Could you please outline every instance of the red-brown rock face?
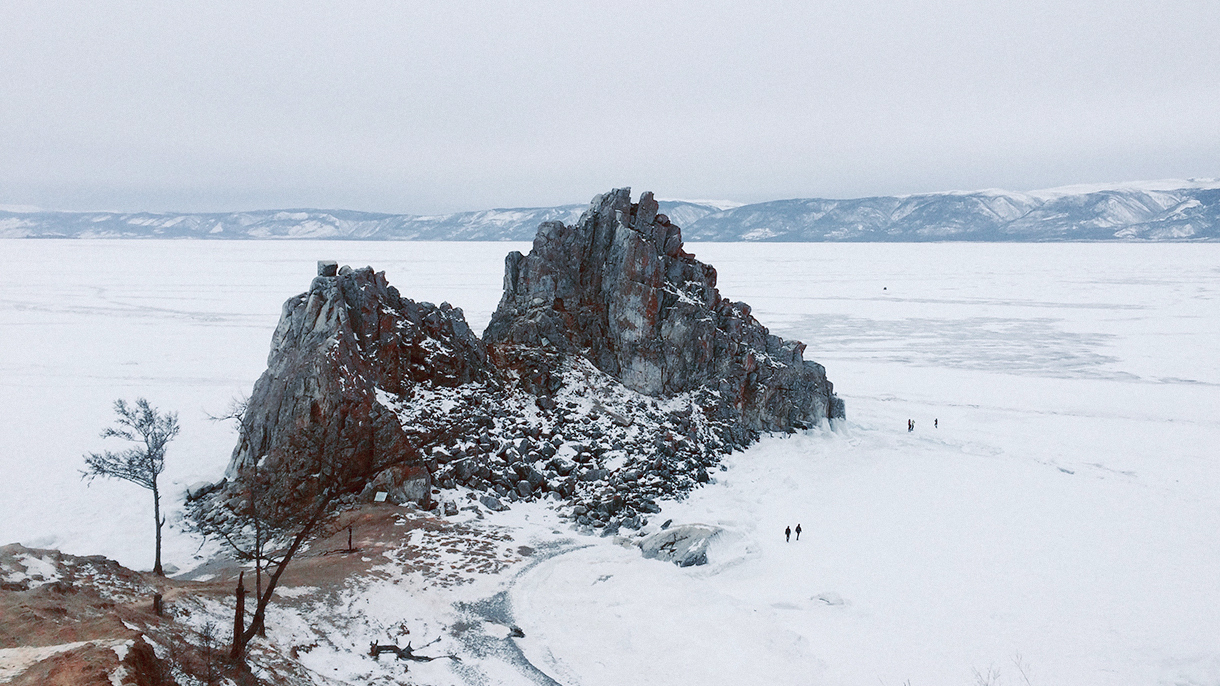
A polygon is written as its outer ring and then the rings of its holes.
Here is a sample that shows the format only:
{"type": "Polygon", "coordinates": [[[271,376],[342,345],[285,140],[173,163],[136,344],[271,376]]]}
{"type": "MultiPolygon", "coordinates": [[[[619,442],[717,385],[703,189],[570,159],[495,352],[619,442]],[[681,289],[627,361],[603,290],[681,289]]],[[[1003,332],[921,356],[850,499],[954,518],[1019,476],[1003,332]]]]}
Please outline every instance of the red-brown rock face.
{"type": "Polygon", "coordinates": [[[410,490],[417,500],[426,501],[430,484],[418,443],[409,438],[396,415],[378,400],[378,390],[396,396],[419,384],[448,387],[490,379],[491,370],[482,342],[470,331],[460,311],[442,303],[441,307],[404,299],[386,282],[384,273],[344,268],[341,272],[317,276],[308,292],[288,300],[273,338],[267,370],[255,385],[227,475],[231,480],[253,465],[277,477],[307,483],[322,463],[339,463],[346,474],[372,477],[375,470],[396,464],[399,480],[418,481],[410,490]]]}

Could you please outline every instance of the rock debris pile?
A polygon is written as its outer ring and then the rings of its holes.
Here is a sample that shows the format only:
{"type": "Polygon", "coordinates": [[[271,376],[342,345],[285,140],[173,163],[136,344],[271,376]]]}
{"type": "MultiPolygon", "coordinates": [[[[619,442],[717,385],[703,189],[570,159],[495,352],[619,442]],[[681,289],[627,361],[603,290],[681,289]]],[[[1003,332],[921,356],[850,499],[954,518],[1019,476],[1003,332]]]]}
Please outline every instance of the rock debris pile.
{"type": "Polygon", "coordinates": [[[507,258],[503,297],[482,339],[469,330],[460,308],[410,301],[387,283],[383,273],[322,263],[309,291],[288,300],[273,339],[267,372],[255,383],[226,479],[203,495],[236,498],[243,476],[255,468],[294,485],[301,497],[309,497],[321,465],[338,460],[368,472],[363,491],[348,494],[349,501],[385,492],[391,501],[457,511],[462,495],[442,496],[442,491],[468,487],[465,497],[497,510],[507,501],[549,498],[563,501],[579,524],[610,530],[641,527],[659,498],[678,495],[709,479],[722,455],[756,441],[762,431],[794,431],[845,415],[822,366],[803,359],[804,343],[776,338],[752,317],[749,306],[720,297],[715,270],[684,251],[680,229],[659,213],[651,192],[632,204],[629,189],[618,189],[597,198],[576,224],[543,223],[528,256],[513,251],[507,258]]]}

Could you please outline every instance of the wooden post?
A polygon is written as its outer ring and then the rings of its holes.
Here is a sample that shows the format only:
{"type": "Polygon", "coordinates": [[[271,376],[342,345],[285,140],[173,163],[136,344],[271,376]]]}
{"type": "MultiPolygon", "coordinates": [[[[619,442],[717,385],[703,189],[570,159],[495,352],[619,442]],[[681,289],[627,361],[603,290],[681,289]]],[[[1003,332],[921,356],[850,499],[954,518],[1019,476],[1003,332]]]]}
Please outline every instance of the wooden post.
{"type": "Polygon", "coordinates": [[[154,613],[158,616],[163,616],[163,599],[162,594],[158,592],[153,595],[153,607],[154,613]]]}
{"type": "Polygon", "coordinates": [[[243,652],[242,637],[244,630],[244,624],[245,598],[246,590],[244,586],[244,571],[239,574],[239,579],[236,591],[236,603],[234,620],[233,643],[230,655],[231,659],[239,661],[243,652]]]}

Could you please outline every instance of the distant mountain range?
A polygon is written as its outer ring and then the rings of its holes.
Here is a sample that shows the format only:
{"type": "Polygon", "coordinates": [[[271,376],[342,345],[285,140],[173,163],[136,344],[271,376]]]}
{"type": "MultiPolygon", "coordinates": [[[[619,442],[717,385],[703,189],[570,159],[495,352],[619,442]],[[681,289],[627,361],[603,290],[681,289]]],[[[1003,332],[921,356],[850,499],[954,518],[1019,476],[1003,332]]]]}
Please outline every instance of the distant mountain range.
{"type": "MultiPolygon", "coordinates": [[[[1062,241],[1220,241],[1220,180],[1191,179],[1094,186],[1075,186],[1028,192],[990,190],[849,199],[789,199],[730,207],[702,201],[661,201],[661,211],[682,228],[687,241],[865,242],[994,241],[1033,242],[1062,241]]],[[[153,213],[69,212],[0,208],[0,238],[135,238],[531,241],[540,222],[552,220],[574,223],[587,204],[541,208],[498,209],[429,216],[372,213],[346,210],[270,210],[230,213],[153,213]]]]}

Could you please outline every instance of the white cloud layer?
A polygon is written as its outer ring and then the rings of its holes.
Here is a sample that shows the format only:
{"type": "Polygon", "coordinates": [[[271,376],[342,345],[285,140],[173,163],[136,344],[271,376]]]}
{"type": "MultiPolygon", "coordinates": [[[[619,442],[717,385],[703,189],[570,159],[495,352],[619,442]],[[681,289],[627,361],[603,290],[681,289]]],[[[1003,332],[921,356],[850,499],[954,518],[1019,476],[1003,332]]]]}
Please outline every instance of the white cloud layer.
{"type": "Polygon", "coordinates": [[[473,3],[7,2],[0,29],[0,202],[66,209],[217,210],[305,206],[416,213],[581,202],[614,185],[630,185],[672,197],[713,197],[752,201],[798,196],[848,197],[990,187],[1025,190],[1071,183],[1220,176],[1220,4],[1210,0],[1098,0],[933,2],[862,0],[751,3],[707,2],[473,3]]]}

